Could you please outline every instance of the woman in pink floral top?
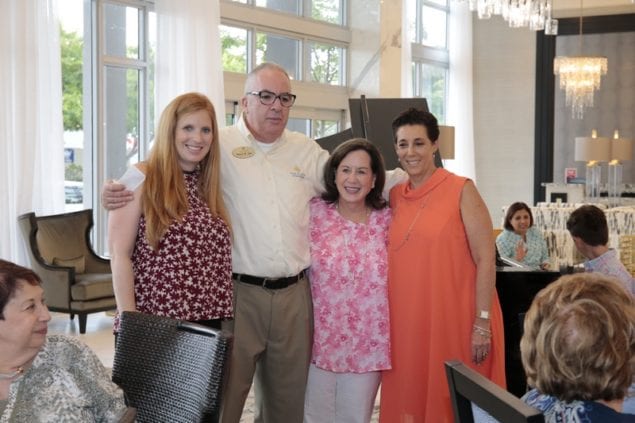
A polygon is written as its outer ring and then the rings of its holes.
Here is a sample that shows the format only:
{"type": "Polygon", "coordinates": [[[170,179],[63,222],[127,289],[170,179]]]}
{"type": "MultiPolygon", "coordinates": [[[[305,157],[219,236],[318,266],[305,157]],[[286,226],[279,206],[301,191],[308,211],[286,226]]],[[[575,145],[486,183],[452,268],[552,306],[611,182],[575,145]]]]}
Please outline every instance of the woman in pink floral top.
{"type": "Polygon", "coordinates": [[[381,370],[390,369],[390,347],[387,290],[387,233],[391,215],[382,194],[385,178],[383,161],[377,148],[365,139],[352,139],[338,146],[325,166],[324,175],[326,193],[320,198],[314,198],[310,205],[311,216],[310,221],[311,259],[310,277],[314,311],[314,340],[305,400],[304,423],[323,422],[369,422],[380,381],[381,370]]]}

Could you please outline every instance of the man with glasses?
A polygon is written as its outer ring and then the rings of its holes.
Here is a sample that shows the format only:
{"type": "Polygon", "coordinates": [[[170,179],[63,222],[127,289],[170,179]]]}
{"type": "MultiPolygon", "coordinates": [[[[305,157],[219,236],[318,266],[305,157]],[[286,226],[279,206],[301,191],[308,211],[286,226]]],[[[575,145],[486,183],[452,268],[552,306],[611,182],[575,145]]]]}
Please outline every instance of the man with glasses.
{"type": "Polygon", "coordinates": [[[236,125],[221,130],[221,166],[224,197],[232,219],[235,316],[228,326],[235,334],[227,388],[224,393],[222,423],[238,423],[255,371],[255,421],[268,423],[289,422],[302,422],[304,398],[312,341],[312,310],[310,292],[305,270],[310,264],[308,229],[310,199],[323,191],[322,171],[329,154],[307,136],[286,129],[290,108],[295,100],[288,75],[284,69],[272,63],[266,63],[257,67],[248,75],[241,104],[243,112],[236,125]]]}
{"type": "MultiPolygon", "coordinates": [[[[322,172],[329,155],[313,140],[304,135],[286,129],[290,108],[294,103],[289,76],[283,68],[273,63],[264,63],[255,68],[248,76],[245,85],[245,94],[241,100],[242,114],[236,124],[220,130],[222,188],[225,202],[230,214],[233,234],[232,260],[234,285],[234,320],[226,322],[223,327],[235,333],[221,419],[223,423],[238,423],[255,373],[255,421],[267,423],[302,423],[305,390],[311,350],[313,322],[312,305],[306,270],[310,264],[308,228],[310,199],[323,191],[322,172]]],[[[102,198],[104,207],[111,209],[119,207],[132,199],[132,193],[115,184],[106,184],[102,198]]]]}

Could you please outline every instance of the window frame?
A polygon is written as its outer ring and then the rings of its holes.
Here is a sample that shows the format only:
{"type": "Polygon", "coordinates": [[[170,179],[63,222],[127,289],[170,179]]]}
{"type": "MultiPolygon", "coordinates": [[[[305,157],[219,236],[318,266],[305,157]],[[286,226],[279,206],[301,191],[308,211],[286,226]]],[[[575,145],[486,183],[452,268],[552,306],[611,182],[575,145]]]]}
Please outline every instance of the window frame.
{"type": "MultiPolygon", "coordinates": [[[[256,5],[256,0],[246,0],[244,3],[233,0],[221,0],[221,10],[223,7],[223,3],[228,4],[232,4],[249,7],[255,9],[267,10],[269,12],[283,14],[296,17],[315,22],[336,25],[340,27],[348,27],[348,18],[349,0],[338,0],[340,13],[340,22],[336,24],[329,22],[316,19],[311,16],[312,10],[313,0],[295,0],[298,7],[299,13],[295,13],[270,9],[256,5]]],[[[220,16],[223,16],[222,11],[220,16]]]]}
{"type": "MultiPolygon", "coordinates": [[[[96,250],[103,255],[107,250],[107,215],[101,204],[101,200],[97,196],[101,189],[101,185],[109,178],[107,174],[108,164],[110,159],[107,154],[106,125],[107,114],[106,75],[109,68],[139,71],[138,103],[138,116],[139,128],[138,141],[139,145],[138,160],[144,160],[147,156],[152,128],[150,128],[150,94],[149,69],[151,65],[149,61],[149,15],[154,9],[154,2],[149,0],[88,0],[91,4],[92,26],[97,38],[92,42],[95,67],[92,71],[94,82],[90,91],[91,99],[92,122],[96,123],[91,131],[93,151],[92,155],[93,169],[92,175],[95,180],[90,182],[94,189],[93,204],[99,205],[94,211],[96,221],[94,237],[96,250]],[[119,57],[106,54],[105,44],[107,35],[106,30],[106,20],[105,8],[108,4],[138,9],[138,58],[119,57]]],[[[84,95],[88,95],[84,89],[84,95]]]]}
{"type": "MultiPolygon", "coordinates": [[[[424,65],[437,67],[445,69],[444,103],[443,108],[447,114],[449,99],[449,80],[450,58],[448,42],[449,38],[449,27],[450,7],[449,0],[443,5],[427,0],[409,0],[415,2],[415,22],[416,42],[411,42],[411,65],[414,69],[412,71],[413,75],[412,88],[413,95],[423,97],[421,82],[423,73],[422,66],[424,65]],[[446,44],[445,48],[428,46],[422,43],[422,10],[424,6],[445,12],[446,24],[445,26],[446,32],[445,38],[446,44]]],[[[443,123],[444,119],[440,119],[439,123],[443,123]]]]}

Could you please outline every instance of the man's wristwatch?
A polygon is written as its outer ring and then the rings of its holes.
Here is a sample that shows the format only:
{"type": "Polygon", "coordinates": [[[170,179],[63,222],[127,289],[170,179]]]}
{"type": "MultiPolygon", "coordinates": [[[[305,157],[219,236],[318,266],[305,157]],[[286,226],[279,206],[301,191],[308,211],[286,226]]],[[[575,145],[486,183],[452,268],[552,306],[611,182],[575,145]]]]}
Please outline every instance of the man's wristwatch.
{"type": "Polygon", "coordinates": [[[489,311],[484,310],[480,310],[477,317],[478,317],[485,320],[489,320],[490,316],[489,311]]]}

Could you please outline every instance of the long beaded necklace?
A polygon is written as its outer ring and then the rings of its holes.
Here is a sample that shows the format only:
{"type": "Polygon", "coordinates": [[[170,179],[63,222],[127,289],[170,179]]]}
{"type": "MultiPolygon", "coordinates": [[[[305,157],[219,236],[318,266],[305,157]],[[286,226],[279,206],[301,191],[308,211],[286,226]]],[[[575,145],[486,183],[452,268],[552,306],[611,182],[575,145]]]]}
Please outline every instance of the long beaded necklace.
{"type": "Polygon", "coordinates": [[[419,207],[415,216],[409,226],[403,239],[400,244],[396,247],[392,248],[393,251],[397,251],[401,249],[406,243],[409,239],[412,230],[415,224],[419,218],[423,209],[425,208],[429,199],[430,194],[425,195],[419,207]]]}

